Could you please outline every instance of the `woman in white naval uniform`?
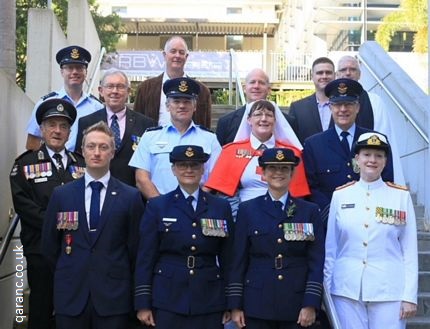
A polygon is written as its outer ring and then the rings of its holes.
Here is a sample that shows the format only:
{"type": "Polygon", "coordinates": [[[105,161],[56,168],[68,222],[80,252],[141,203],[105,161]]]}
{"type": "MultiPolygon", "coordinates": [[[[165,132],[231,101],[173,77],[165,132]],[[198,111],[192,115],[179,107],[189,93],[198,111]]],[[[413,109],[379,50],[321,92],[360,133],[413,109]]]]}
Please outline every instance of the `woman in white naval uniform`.
{"type": "Polygon", "coordinates": [[[406,318],[414,316],[416,312],[418,277],[417,240],[415,216],[410,194],[404,187],[382,181],[381,174],[390,151],[390,147],[385,136],[381,134],[370,132],[361,135],[354,146],[356,164],[360,172],[360,180],[344,185],[335,191],[331,202],[326,240],[326,255],[324,273],[324,280],[332,296],[342,329],[368,329],[400,329],[406,327],[406,318]]]}

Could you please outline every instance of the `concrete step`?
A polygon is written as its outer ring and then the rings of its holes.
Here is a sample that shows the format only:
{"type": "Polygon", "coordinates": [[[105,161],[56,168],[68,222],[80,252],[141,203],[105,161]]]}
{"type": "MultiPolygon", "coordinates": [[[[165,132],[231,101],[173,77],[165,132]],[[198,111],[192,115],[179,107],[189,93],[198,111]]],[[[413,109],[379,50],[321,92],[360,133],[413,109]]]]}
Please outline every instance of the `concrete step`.
{"type": "Polygon", "coordinates": [[[430,251],[419,251],[418,255],[419,269],[421,271],[430,271],[430,251]]]}
{"type": "Polygon", "coordinates": [[[407,321],[407,325],[406,328],[409,329],[429,329],[430,327],[430,317],[418,316],[413,318],[412,318],[407,321]]]}
{"type": "Polygon", "coordinates": [[[424,293],[430,293],[430,271],[420,271],[419,274],[419,281],[418,285],[419,289],[419,292],[424,293]]]}
{"type": "Polygon", "coordinates": [[[418,295],[417,313],[417,317],[427,317],[430,324],[430,292],[421,292],[421,289],[418,295]]]}
{"type": "Polygon", "coordinates": [[[417,235],[418,241],[418,250],[421,251],[430,251],[430,232],[418,231],[418,237],[417,235]]]}

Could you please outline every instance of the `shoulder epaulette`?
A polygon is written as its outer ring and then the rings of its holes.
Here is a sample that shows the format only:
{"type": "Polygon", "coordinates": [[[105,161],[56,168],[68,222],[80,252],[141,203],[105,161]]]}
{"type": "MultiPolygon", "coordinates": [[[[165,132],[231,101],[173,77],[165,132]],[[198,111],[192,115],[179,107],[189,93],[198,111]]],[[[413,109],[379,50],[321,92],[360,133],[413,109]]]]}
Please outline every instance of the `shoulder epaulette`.
{"type": "Polygon", "coordinates": [[[392,182],[384,182],[388,185],[387,186],[398,189],[407,191],[409,190],[408,187],[402,185],[396,184],[392,182]]]}
{"type": "Polygon", "coordinates": [[[229,147],[234,146],[245,144],[249,144],[249,140],[247,139],[244,140],[236,141],[228,143],[222,146],[222,148],[225,148],[229,147]]]}
{"type": "Polygon", "coordinates": [[[354,181],[351,181],[343,185],[337,187],[335,190],[340,190],[349,186],[351,186],[355,184],[356,183],[355,179],[354,181]]]}
{"type": "Polygon", "coordinates": [[[150,127],[145,130],[145,132],[160,130],[164,127],[160,126],[157,126],[155,127],[150,127]]]}
{"type": "Polygon", "coordinates": [[[103,104],[103,102],[98,98],[92,94],[90,94],[89,97],[95,100],[101,104],[103,104]]]}
{"type": "Polygon", "coordinates": [[[215,132],[206,127],[201,125],[197,125],[199,128],[205,131],[212,132],[210,133],[215,133],[215,132]]]}
{"type": "Polygon", "coordinates": [[[41,97],[41,98],[43,101],[47,99],[48,98],[54,97],[54,96],[58,95],[58,93],[54,91],[49,93],[48,94],[41,97]]]}
{"type": "Polygon", "coordinates": [[[20,159],[26,155],[34,151],[32,150],[26,150],[25,152],[21,154],[17,157],[15,158],[15,162],[16,161],[20,159]]]}

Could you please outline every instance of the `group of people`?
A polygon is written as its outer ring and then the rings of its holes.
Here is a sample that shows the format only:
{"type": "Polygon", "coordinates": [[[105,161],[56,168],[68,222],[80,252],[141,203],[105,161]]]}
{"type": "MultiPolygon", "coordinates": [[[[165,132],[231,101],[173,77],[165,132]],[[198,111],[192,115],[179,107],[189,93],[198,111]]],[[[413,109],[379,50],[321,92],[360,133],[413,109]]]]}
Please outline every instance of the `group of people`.
{"type": "Polygon", "coordinates": [[[180,37],[173,37],[166,42],[163,53],[166,63],[165,73],[142,82],[138,88],[133,111],[126,104],[130,91],[130,83],[125,73],[114,68],[104,73],[98,89],[103,103],[82,91],[91,54],[82,47],[70,46],[59,51],[56,58],[64,78],[64,89],[46,95],[36,104],[28,128],[27,151],[15,160],[10,176],[14,206],[21,219],[21,237],[27,262],[30,302],[29,328],[55,328],[59,329],[78,328],[129,328],[135,317],[146,327],[167,328],[221,328],[225,325],[259,329],[318,328],[323,282],[331,294],[342,328],[405,328],[406,319],[415,314],[417,299],[417,249],[415,216],[410,196],[405,187],[391,183],[403,177],[386,110],[378,97],[366,92],[359,83],[359,64],[353,56],[340,59],[337,72],[330,58],[322,57],[314,61],[311,71],[316,93],[291,104],[288,115],[267,99],[270,92],[269,78],[262,69],[254,69],[247,75],[244,86],[247,104],[219,119],[215,134],[210,131],[211,117],[210,93],[207,87],[186,75],[183,69],[189,54],[186,42],[180,37]]]}

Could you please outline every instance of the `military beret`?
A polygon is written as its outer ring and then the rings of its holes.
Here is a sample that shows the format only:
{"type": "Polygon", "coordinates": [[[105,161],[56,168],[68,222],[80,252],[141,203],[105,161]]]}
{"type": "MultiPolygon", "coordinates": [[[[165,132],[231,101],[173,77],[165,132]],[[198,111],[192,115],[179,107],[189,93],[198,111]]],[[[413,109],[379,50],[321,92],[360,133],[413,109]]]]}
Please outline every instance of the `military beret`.
{"type": "Polygon", "coordinates": [[[294,153],[291,149],[285,148],[267,148],[263,153],[258,159],[259,166],[264,167],[268,165],[290,165],[297,166],[301,159],[294,155],[294,153]]]}
{"type": "Polygon", "coordinates": [[[198,83],[193,79],[186,77],[178,78],[167,80],[163,85],[163,91],[167,97],[182,98],[197,98],[200,91],[200,87],[198,83]]]}
{"type": "Polygon", "coordinates": [[[76,118],[77,113],[74,105],[67,101],[63,99],[55,98],[51,98],[41,103],[38,107],[36,111],[36,120],[39,125],[45,120],[52,117],[63,117],[67,119],[71,126],[76,118]]]}
{"type": "Polygon", "coordinates": [[[389,144],[386,136],[380,133],[376,132],[367,132],[369,133],[364,133],[359,136],[353,147],[355,153],[358,154],[361,149],[366,148],[370,148],[384,150],[387,154],[390,152],[391,148],[389,144]]]}
{"type": "Polygon", "coordinates": [[[325,95],[329,98],[329,102],[334,103],[352,102],[358,100],[361,93],[362,93],[363,89],[360,83],[356,81],[351,79],[342,78],[338,79],[332,81],[326,85],[325,90],[325,95]]]}
{"type": "Polygon", "coordinates": [[[91,60],[91,56],[89,52],[85,48],[78,46],[68,46],[58,51],[56,55],[56,61],[61,67],[65,64],[83,64],[86,68],[91,60]]]}
{"type": "Polygon", "coordinates": [[[192,161],[204,163],[209,159],[209,154],[205,153],[202,147],[194,145],[180,145],[173,148],[169,155],[170,162],[173,163],[180,161],[192,161]]]}

